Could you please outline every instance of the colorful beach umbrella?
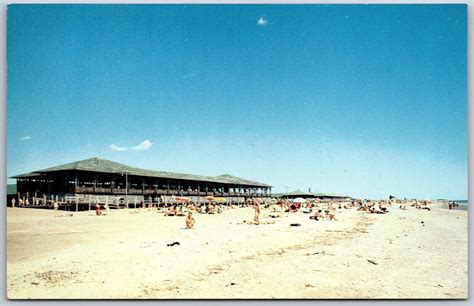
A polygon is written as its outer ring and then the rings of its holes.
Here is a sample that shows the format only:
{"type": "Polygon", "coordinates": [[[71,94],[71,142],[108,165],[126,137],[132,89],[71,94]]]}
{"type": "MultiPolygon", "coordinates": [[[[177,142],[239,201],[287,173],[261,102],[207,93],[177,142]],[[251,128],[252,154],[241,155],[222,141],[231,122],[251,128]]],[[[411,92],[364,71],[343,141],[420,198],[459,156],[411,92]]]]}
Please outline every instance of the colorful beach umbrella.
{"type": "Polygon", "coordinates": [[[292,202],[297,203],[303,203],[307,201],[303,198],[296,198],[292,200],[292,202]]]}
{"type": "Polygon", "coordinates": [[[176,197],[175,200],[178,201],[183,202],[187,202],[191,201],[191,199],[187,197],[176,197]]]}

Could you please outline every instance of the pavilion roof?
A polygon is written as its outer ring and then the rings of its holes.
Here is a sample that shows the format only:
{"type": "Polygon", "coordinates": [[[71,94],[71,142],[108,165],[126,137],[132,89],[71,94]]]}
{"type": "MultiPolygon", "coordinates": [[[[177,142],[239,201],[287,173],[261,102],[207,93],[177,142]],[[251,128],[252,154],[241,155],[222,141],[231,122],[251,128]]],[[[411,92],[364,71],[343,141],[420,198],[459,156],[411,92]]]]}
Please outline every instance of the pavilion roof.
{"type": "Polygon", "coordinates": [[[216,176],[208,176],[170,172],[150,170],[143,169],[130,166],[104,159],[95,157],[93,158],[87,159],[47,168],[35,171],[31,173],[14,176],[12,178],[28,177],[34,175],[52,173],[50,172],[68,171],[72,170],[104,173],[125,174],[144,177],[149,177],[164,178],[182,180],[200,181],[227,184],[263,187],[271,187],[271,186],[263,183],[245,179],[227,174],[216,176]]]}

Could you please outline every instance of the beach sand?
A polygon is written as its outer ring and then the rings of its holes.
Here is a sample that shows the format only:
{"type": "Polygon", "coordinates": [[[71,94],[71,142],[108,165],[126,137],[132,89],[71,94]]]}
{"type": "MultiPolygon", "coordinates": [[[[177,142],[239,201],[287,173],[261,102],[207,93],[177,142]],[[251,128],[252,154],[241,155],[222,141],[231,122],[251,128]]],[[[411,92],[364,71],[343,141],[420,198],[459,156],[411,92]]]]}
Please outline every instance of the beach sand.
{"type": "Polygon", "coordinates": [[[303,213],[291,213],[282,218],[264,218],[270,212],[263,210],[263,220],[274,224],[249,225],[241,222],[253,220],[253,210],[249,208],[225,209],[223,214],[211,215],[194,214],[197,224],[195,229],[185,229],[185,217],[166,217],[155,210],[136,213],[131,210],[112,210],[108,216],[96,216],[91,212],[73,213],[73,217],[55,217],[52,210],[7,208],[7,294],[10,299],[77,299],[224,298],[356,298],[467,298],[468,284],[467,249],[467,212],[437,208],[427,211],[409,207],[407,211],[389,207],[390,213],[383,215],[369,214],[351,209],[337,210],[338,221],[312,221],[303,213]],[[178,241],[180,245],[166,246],[178,241]],[[290,223],[301,223],[296,228],[290,223]]]}

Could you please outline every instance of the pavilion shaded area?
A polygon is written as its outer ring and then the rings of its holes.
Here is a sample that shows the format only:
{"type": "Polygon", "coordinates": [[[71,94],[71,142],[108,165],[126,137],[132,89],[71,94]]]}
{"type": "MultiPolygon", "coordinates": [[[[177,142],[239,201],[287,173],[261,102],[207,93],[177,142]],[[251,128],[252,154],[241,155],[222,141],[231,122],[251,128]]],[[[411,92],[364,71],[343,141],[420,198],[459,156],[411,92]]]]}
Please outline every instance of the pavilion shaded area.
{"type": "Polygon", "coordinates": [[[228,197],[271,197],[271,186],[266,184],[249,180],[226,174],[218,176],[207,176],[140,169],[97,157],[35,171],[29,173],[13,176],[17,181],[17,192],[19,198],[34,194],[37,197],[49,197],[69,195],[137,195],[142,199],[147,196],[196,196],[203,197],[207,196],[228,197]]]}

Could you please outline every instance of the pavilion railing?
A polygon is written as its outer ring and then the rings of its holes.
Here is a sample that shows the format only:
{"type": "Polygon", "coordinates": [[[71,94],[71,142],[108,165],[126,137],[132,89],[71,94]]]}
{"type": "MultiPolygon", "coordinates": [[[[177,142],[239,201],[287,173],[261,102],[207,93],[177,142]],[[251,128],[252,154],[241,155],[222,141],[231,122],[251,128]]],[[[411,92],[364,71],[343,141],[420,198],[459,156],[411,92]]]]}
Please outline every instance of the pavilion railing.
{"type": "MultiPolygon", "coordinates": [[[[124,194],[126,193],[130,195],[164,195],[187,196],[198,196],[235,197],[267,197],[272,194],[269,192],[233,192],[205,191],[194,191],[167,189],[154,189],[130,188],[126,192],[124,188],[111,188],[97,187],[83,186],[79,186],[75,188],[75,192],[79,194],[124,194]]],[[[73,188],[70,192],[74,192],[73,188]]]]}

